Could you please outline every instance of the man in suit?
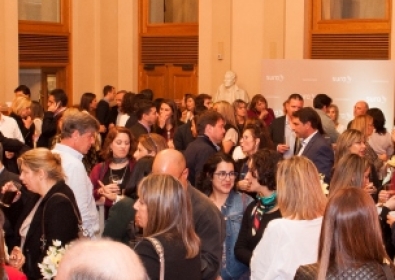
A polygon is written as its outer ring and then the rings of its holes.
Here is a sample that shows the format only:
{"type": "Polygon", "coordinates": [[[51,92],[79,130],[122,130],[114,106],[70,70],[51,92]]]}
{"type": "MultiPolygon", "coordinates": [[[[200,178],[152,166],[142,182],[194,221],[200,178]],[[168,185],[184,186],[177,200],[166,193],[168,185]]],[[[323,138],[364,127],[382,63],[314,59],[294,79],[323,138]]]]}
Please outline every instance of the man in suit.
{"type": "Polygon", "coordinates": [[[42,131],[39,138],[37,142],[37,147],[43,147],[50,148],[52,145],[52,139],[56,134],[58,129],[58,125],[59,121],[67,107],[68,102],[68,98],[66,92],[62,89],[54,89],[49,93],[47,105],[48,105],[48,110],[44,114],[42,125],[42,131]]]}
{"type": "Polygon", "coordinates": [[[114,87],[110,85],[106,85],[103,89],[103,99],[100,100],[97,105],[96,112],[96,117],[100,124],[100,128],[99,131],[101,135],[103,142],[105,138],[107,133],[109,124],[110,124],[111,116],[110,104],[114,99],[116,92],[115,87],[114,87]]]}
{"type": "Polygon", "coordinates": [[[295,151],[296,137],[292,130],[291,124],[292,114],[297,111],[303,108],[304,102],[303,98],[300,94],[294,93],[289,96],[285,104],[286,110],[286,115],[274,119],[270,126],[270,132],[271,138],[276,148],[279,153],[283,154],[283,158],[289,158],[293,156],[295,151]]]}
{"type": "Polygon", "coordinates": [[[310,107],[306,107],[293,113],[292,122],[293,131],[294,131],[297,137],[301,139],[301,148],[297,155],[304,156],[310,159],[316,166],[319,173],[325,175],[324,180],[325,182],[329,183],[334,160],[334,153],[330,141],[326,140],[323,135],[324,131],[323,131],[320,117],[314,109],[310,107]]]}
{"type": "Polygon", "coordinates": [[[157,117],[157,113],[155,105],[152,101],[146,99],[142,99],[137,101],[136,108],[136,115],[138,120],[135,124],[130,127],[128,127],[128,123],[127,122],[126,127],[130,129],[133,135],[136,140],[143,134],[150,133],[151,131],[152,125],[155,124],[157,117]]]}

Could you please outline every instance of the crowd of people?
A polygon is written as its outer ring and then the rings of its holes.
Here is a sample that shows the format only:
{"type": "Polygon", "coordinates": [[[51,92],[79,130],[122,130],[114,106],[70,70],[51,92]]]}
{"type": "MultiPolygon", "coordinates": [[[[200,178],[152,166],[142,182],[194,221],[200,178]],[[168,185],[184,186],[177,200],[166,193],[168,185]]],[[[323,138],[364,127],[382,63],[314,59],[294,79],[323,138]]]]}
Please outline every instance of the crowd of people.
{"type": "Polygon", "coordinates": [[[94,93],[83,93],[79,105],[69,106],[67,95],[61,88],[49,92],[47,108],[44,112],[39,102],[31,101],[27,86],[18,86],[9,114],[0,114],[0,173],[1,197],[0,226],[5,234],[0,240],[0,279],[39,279],[43,278],[38,264],[42,263],[54,239],[71,245],[60,262],[57,279],[207,279],[211,280],[254,279],[390,279],[395,276],[395,215],[395,180],[388,179],[395,135],[385,129],[385,116],[379,108],[372,108],[363,100],[354,105],[354,118],[346,127],[339,124],[339,110],[327,94],[316,94],[312,107],[304,107],[303,96],[294,92],[284,103],[284,115],[276,118],[265,97],[259,93],[250,99],[241,97],[243,92],[220,101],[207,94],[185,94],[180,105],[169,99],[157,98],[149,88],[137,94],[106,85],[99,101],[94,93]],[[11,192],[16,194],[9,206],[2,199],[11,192]],[[99,221],[98,206],[104,207],[104,221],[99,221]]]}

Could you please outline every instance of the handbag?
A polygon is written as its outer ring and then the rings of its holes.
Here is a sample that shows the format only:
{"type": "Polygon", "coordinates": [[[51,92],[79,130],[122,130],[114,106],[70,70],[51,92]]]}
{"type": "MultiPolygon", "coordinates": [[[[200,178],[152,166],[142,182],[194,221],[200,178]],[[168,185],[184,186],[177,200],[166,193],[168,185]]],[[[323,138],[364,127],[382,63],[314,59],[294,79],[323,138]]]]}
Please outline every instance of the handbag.
{"type": "Polygon", "coordinates": [[[83,228],[82,223],[79,212],[78,211],[75,206],[72,202],[69,197],[62,193],[55,193],[49,198],[44,206],[43,211],[43,215],[41,223],[42,231],[42,235],[40,238],[41,245],[40,247],[42,251],[44,251],[47,243],[47,240],[45,234],[44,221],[44,217],[47,204],[50,199],[55,196],[60,196],[67,199],[71,204],[73,209],[73,211],[78,221],[78,230],[79,228],[78,235],[78,239],[89,239],[89,236],[88,231],[83,228]]]}
{"type": "Polygon", "coordinates": [[[153,246],[159,257],[160,267],[160,275],[159,279],[162,280],[164,280],[164,259],[164,252],[162,244],[161,245],[160,241],[153,237],[146,237],[144,238],[151,242],[153,246]]]}

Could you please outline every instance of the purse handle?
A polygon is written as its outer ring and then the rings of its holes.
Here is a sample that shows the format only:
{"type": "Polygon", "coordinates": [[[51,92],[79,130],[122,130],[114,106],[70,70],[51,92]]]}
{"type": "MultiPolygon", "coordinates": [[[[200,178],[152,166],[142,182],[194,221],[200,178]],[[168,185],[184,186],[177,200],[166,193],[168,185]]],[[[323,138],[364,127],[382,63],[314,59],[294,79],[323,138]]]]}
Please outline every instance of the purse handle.
{"type": "Polygon", "coordinates": [[[82,226],[82,222],[80,216],[80,215],[76,208],[72,202],[69,197],[62,193],[56,193],[49,197],[49,198],[46,202],[43,209],[43,215],[41,224],[42,230],[42,236],[40,237],[41,245],[40,247],[42,251],[44,251],[47,243],[46,236],[45,237],[44,218],[46,209],[48,201],[55,196],[60,196],[67,199],[70,203],[72,205],[73,211],[78,221],[78,227],[80,232],[85,236],[86,233],[82,226]]]}
{"type": "Polygon", "coordinates": [[[165,261],[164,256],[164,252],[162,244],[161,245],[160,241],[153,237],[146,237],[144,238],[151,242],[153,246],[159,257],[160,265],[160,280],[164,280],[164,263],[165,261]]]}

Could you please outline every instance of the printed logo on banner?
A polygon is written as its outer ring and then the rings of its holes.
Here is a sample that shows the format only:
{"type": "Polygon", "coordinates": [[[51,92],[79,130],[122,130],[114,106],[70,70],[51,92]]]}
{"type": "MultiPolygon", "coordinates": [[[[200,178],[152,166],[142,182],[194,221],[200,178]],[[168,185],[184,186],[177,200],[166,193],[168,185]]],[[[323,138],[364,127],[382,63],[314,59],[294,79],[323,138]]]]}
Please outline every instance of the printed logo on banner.
{"type": "Polygon", "coordinates": [[[352,116],[354,115],[352,114],[348,112],[349,113],[341,113],[339,114],[339,118],[342,120],[348,120],[346,121],[351,120],[355,117],[352,116]]]}
{"type": "Polygon", "coordinates": [[[387,98],[386,97],[382,95],[383,96],[367,96],[365,97],[367,102],[370,103],[385,103],[387,102],[387,98]]]}
{"type": "Polygon", "coordinates": [[[266,75],[266,80],[271,81],[276,81],[280,82],[284,81],[284,76],[282,75],[266,75]]]}
{"type": "Polygon", "coordinates": [[[332,79],[333,82],[351,83],[352,80],[350,76],[337,76],[339,77],[333,76],[332,79]]]}
{"type": "Polygon", "coordinates": [[[303,99],[306,100],[313,100],[315,96],[315,94],[302,94],[303,99]]]}

